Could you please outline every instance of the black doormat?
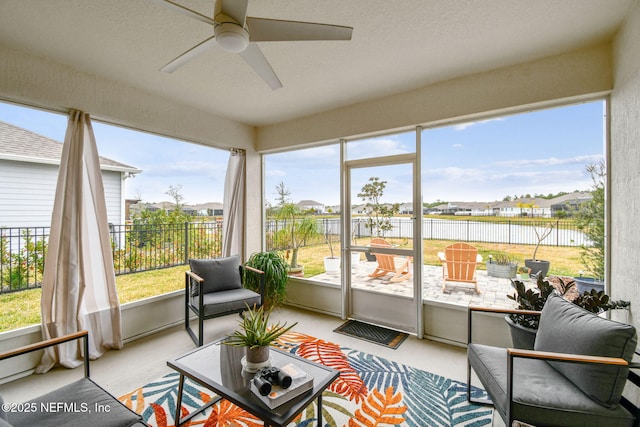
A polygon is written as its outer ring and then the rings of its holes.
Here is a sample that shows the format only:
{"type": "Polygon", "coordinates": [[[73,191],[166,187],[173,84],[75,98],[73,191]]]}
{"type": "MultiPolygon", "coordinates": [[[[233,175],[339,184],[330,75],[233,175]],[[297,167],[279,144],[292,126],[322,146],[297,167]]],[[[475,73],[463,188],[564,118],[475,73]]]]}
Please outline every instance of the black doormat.
{"type": "Polygon", "coordinates": [[[334,330],[335,332],[361,339],[389,347],[394,349],[398,348],[407,337],[407,333],[400,332],[390,329],[353,320],[349,320],[334,330]]]}

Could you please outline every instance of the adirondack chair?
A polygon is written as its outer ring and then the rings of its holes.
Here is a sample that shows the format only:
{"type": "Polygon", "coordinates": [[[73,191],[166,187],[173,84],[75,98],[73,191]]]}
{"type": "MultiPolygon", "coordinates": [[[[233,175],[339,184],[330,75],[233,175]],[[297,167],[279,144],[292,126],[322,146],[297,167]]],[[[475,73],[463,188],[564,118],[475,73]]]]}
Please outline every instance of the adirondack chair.
{"type": "Polygon", "coordinates": [[[475,285],[475,292],[480,293],[477,282],[476,275],[476,268],[478,264],[482,262],[482,256],[478,254],[477,248],[465,243],[455,243],[446,247],[444,252],[439,252],[438,255],[443,267],[443,284],[442,291],[446,289],[447,281],[455,282],[470,283],[475,285]]]}
{"type": "MultiPolygon", "coordinates": [[[[391,282],[400,282],[406,280],[411,279],[412,275],[411,270],[411,258],[409,257],[405,258],[400,265],[396,265],[395,256],[391,254],[375,253],[376,259],[378,265],[374,272],[370,273],[368,277],[377,278],[382,277],[390,273],[394,274],[390,281],[391,282]]],[[[380,238],[375,238],[371,240],[370,247],[391,247],[392,245],[384,239],[380,238]]]]}

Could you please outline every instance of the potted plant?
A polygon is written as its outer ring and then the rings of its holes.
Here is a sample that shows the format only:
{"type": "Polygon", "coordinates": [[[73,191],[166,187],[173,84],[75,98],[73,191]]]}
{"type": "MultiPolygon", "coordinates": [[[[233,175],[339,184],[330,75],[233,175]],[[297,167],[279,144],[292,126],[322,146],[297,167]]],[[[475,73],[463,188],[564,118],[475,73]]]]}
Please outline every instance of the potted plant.
{"type": "Polygon", "coordinates": [[[274,237],[279,246],[286,250],[286,257],[289,262],[289,275],[304,277],[304,271],[303,266],[298,263],[298,254],[299,248],[304,247],[308,241],[318,236],[319,232],[317,221],[310,216],[310,212],[301,210],[296,204],[287,201],[287,197],[289,193],[282,181],[276,188],[279,195],[280,202],[277,212],[277,218],[282,221],[283,225],[281,229],[277,230],[274,237]]]}
{"type": "Polygon", "coordinates": [[[240,329],[234,331],[224,342],[224,344],[246,348],[246,354],[243,358],[242,363],[244,369],[249,372],[254,372],[270,364],[269,346],[281,336],[297,325],[297,322],[289,326],[284,323],[269,324],[270,310],[266,312],[264,306],[256,308],[247,306],[247,310],[243,312],[243,318],[239,321],[240,329]]]}
{"type": "Polygon", "coordinates": [[[589,173],[593,182],[592,199],[581,205],[575,214],[576,224],[584,233],[590,244],[581,246],[581,258],[587,274],[592,277],[583,277],[583,271],[580,272],[580,276],[574,278],[580,293],[594,289],[598,291],[604,291],[605,257],[605,227],[604,216],[605,210],[604,189],[605,169],[604,162],[588,165],[586,169],[589,173]]]}
{"type": "Polygon", "coordinates": [[[490,255],[489,259],[486,263],[487,274],[492,277],[507,278],[515,278],[517,273],[518,264],[508,254],[497,254],[496,256],[490,255]]]}
{"type": "MultiPolygon", "coordinates": [[[[507,295],[509,299],[516,301],[518,310],[524,310],[541,311],[551,293],[556,292],[570,300],[575,304],[593,313],[597,314],[608,310],[619,309],[629,309],[630,301],[611,301],[608,295],[603,292],[591,291],[575,295],[571,298],[568,297],[575,285],[574,280],[569,278],[556,278],[556,287],[540,275],[537,278],[537,289],[527,289],[523,282],[516,280],[510,281],[516,293],[507,295]]],[[[539,324],[539,316],[516,314],[509,314],[504,317],[509,326],[514,347],[525,349],[533,349],[536,335],[539,324]]]]}
{"type": "Polygon", "coordinates": [[[324,263],[325,271],[330,274],[335,274],[340,272],[340,257],[334,256],[334,251],[332,237],[330,231],[325,231],[325,240],[330,250],[330,256],[324,258],[324,263]]]}
{"type": "MultiPolygon", "coordinates": [[[[381,200],[386,186],[387,181],[382,181],[377,177],[370,177],[368,183],[364,184],[358,196],[365,202],[365,206],[367,217],[365,225],[370,231],[372,237],[384,237],[385,232],[390,231],[393,227],[391,218],[399,213],[400,207],[400,203],[390,204],[383,204],[381,200]]],[[[375,255],[367,252],[366,255],[368,261],[376,261],[375,255]]]]}
{"type": "MultiPolygon", "coordinates": [[[[265,276],[265,291],[263,304],[269,310],[274,308],[281,304],[284,300],[286,295],[286,288],[288,280],[288,265],[284,258],[278,252],[257,252],[252,254],[246,264],[251,267],[255,268],[264,272],[265,276]]],[[[245,286],[249,289],[259,292],[259,278],[254,274],[245,274],[244,279],[245,286]]]]}
{"type": "Polygon", "coordinates": [[[556,224],[550,223],[541,232],[537,227],[533,227],[537,240],[532,259],[524,259],[525,266],[531,270],[530,277],[537,277],[539,276],[546,277],[550,267],[550,261],[537,259],[536,255],[540,245],[551,233],[555,225],[556,224]]]}

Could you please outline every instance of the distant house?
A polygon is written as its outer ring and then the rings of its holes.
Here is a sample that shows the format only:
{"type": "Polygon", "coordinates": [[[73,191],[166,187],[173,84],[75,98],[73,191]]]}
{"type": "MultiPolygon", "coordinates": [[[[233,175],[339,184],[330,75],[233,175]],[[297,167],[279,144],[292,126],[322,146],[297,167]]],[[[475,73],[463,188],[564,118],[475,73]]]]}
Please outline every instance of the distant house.
{"type": "MultiPolygon", "coordinates": [[[[0,227],[33,227],[50,226],[62,148],[62,143],[13,125],[0,121],[0,227]]],[[[125,218],[125,210],[124,187],[126,178],[142,171],[135,168],[104,157],[100,157],[107,212],[109,223],[122,224],[125,218]]]]}
{"type": "Polygon", "coordinates": [[[312,211],[317,214],[324,213],[325,204],[320,203],[313,200],[301,200],[301,201],[296,204],[296,205],[300,210],[305,211],[312,211]]]}

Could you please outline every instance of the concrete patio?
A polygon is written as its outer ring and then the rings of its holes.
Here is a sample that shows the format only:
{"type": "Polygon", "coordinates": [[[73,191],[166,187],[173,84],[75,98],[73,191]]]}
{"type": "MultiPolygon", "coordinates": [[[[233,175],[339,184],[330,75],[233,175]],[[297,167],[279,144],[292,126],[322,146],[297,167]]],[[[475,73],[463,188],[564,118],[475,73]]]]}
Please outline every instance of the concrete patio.
{"type": "MultiPolygon", "coordinates": [[[[515,302],[507,298],[507,294],[513,293],[513,289],[510,284],[510,280],[488,276],[486,271],[480,269],[476,273],[480,294],[476,294],[472,284],[448,282],[446,290],[442,291],[442,267],[438,266],[424,265],[423,270],[423,280],[424,284],[423,295],[424,300],[434,301],[462,306],[475,305],[490,307],[509,308],[515,307],[515,302]]],[[[380,278],[372,278],[368,276],[377,267],[377,262],[360,261],[354,268],[352,280],[352,287],[360,289],[365,289],[375,292],[388,293],[410,297],[413,295],[413,282],[409,280],[397,283],[390,282],[392,273],[380,278]]],[[[323,273],[309,278],[311,280],[340,285],[340,274],[323,273]]],[[[400,260],[396,260],[399,266],[400,260]]]]}

